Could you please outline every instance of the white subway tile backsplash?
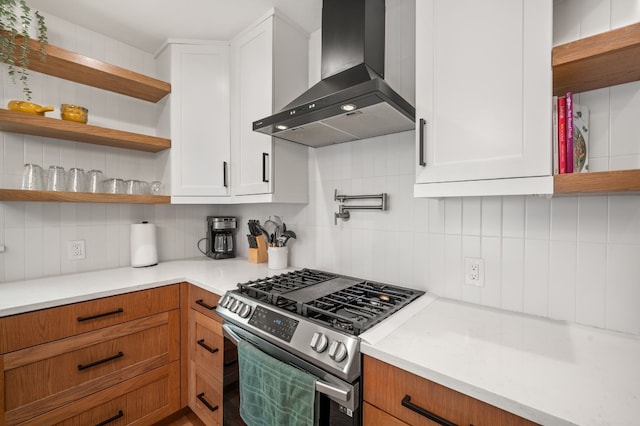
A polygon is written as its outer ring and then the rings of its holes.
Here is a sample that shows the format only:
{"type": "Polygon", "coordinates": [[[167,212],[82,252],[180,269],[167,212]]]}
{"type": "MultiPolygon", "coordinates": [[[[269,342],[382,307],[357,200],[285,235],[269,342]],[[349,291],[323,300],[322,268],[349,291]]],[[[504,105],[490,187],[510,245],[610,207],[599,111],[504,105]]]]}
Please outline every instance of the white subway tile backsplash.
{"type": "Polygon", "coordinates": [[[444,232],[447,234],[458,234],[458,235],[462,233],[462,199],[458,198],[448,198],[444,200],[444,232]]]}
{"type": "Polygon", "coordinates": [[[501,308],[519,312],[523,312],[524,284],[524,260],[525,240],[517,238],[502,238],[502,269],[501,280],[502,284],[501,289],[501,308]]]}
{"type": "Polygon", "coordinates": [[[468,197],[462,199],[462,234],[479,236],[481,233],[481,198],[477,197],[468,197]]]}
{"type": "Polygon", "coordinates": [[[576,241],[577,235],[577,225],[578,209],[577,211],[578,199],[575,197],[559,197],[553,199],[551,205],[551,240],[558,241],[576,241]]]}
{"type": "Polygon", "coordinates": [[[481,215],[482,219],[482,236],[501,236],[502,226],[502,197],[486,197],[482,199],[482,211],[481,215]]]}
{"type": "Polygon", "coordinates": [[[443,296],[455,299],[460,299],[462,294],[461,290],[463,278],[462,240],[461,235],[455,235],[445,234],[444,247],[444,268],[445,272],[444,277],[444,284],[445,286],[443,296]]]}
{"type": "Polygon", "coordinates": [[[543,239],[548,240],[550,237],[550,216],[551,202],[547,197],[529,196],[526,199],[526,213],[525,235],[527,239],[543,239]]]}
{"type": "Polygon", "coordinates": [[[500,237],[487,237],[483,236],[481,239],[481,256],[484,260],[485,268],[484,279],[485,277],[485,283],[482,289],[480,303],[483,305],[499,308],[501,301],[502,283],[501,279],[502,273],[501,269],[502,259],[502,242],[500,237]]]}
{"type": "Polygon", "coordinates": [[[636,334],[640,334],[640,311],[638,307],[640,299],[640,286],[637,279],[640,275],[640,245],[631,246],[627,245],[609,244],[608,249],[608,258],[605,316],[605,326],[609,329],[636,334]]]}
{"type": "Polygon", "coordinates": [[[527,239],[525,242],[524,285],[523,294],[523,312],[530,314],[542,316],[547,316],[548,312],[548,308],[550,269],[550,244],[548,240],[527,239]]]}
{"type": "Polygon", "coordinates": [[[549,291],[548,314],[551,318],[555,319],[573,321],[575,320],[576,270],[577,266],[576,251],[576,242],[560,241],[552,241],[550,243],[550,272],[549,291]]]}
{"type": "Polygon", "coordinates": [[[640,240],[640,197],[633,197],[619,195],[609,197],[609,242],[615,244],[637,244],[640,240]]]}
{"type": "Polygon", "coordinates": [[[576,289],[576,321],[582,324],[590,325],[602,328],[605,327],[605,305],[603,302],[606,298],[607,248],[605,244],[597,243],[585,242],[583,243],[578,243],[577,264],[576,289]]]}
{"type": "Polygon", "coordinates": [[[608,198],[605,196],[593,196],[589,197],[582,197],[578,199],[578,213],[577,217],[578,229],[578,240],[586,242],[596,242],[603,243],[607,241],[608,221],[608,198]]]}

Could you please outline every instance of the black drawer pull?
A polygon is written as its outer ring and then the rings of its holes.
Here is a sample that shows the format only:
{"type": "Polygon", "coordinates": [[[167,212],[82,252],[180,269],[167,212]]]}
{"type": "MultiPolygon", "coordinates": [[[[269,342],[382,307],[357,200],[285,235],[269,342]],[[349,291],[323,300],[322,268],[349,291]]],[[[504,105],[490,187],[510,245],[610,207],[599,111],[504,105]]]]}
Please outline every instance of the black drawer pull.
{"type": "Polygon", "coordinates": [[[205,349],[209,352],[213,354],[219,351],[219,349],[217,348],[213,348],[209,346],[206,344],[204,339],[201,339],[197,341],[197,344],[204,348],[205,349]]]}
{"type": "Polygon", "coordinates": [[[263,153],[262,156],[262,181],[268,184],[269,180],[267,177],[267,172],[266,170],[267,166],[267,162],[269,154],[267,153],[263,153]]]}
{"type": "Polygon", "coordinates": [[[433,421],[440,425],[445,426],[457,426],[456,424],[448,421],[440,417],[435,414],[428,411],[423,408],[416,405],[410,402],[412,398],[407,394],[402,400],[401,404],[405,407],[433,421]]]}
{"type": "Polygon", "coordinates": [[[198,400],[200,400],[210,411],[215,412],[219,407],[216,405],[215,407],[210,404],[204,397],[204,392],[197,395],[198,400]]]}
{"type": "Polygon", "coordinates": [[[95,425],[98,426],[104,426],[124,416],[124,414],[122,410],[119,410],[117,414],[116,415],[97,424],[95,425]]]}
{"type": "Polygon", "coordinates": [[[116,314],[125,312],[123,308],[119,308],[113,311],[103,313],[90,316],[82,317],[77,317],[77,321],[80,322],[91,320],[99,318],[116,314]]]}
{"type": "Polygon", "coordinates": [[[79,371],[80,371],[111,361],[120,358],[124,356],[123,352],[118,352],[117,354],[104,359],[93,362],[86,364],[79,364],[77,367],[79,371]]]}
{"type": "Polygon", "coordinates": [[[425,136],[424,132],[426,123],[425,119],[421,118],[419,121],[419,155],[418,153],[419,158],[418,161],[419,165],[423,167],[427,165],[424,159],[425,140],[425,136]]]}
{"type": "Polygon", "coordinates": [[[214,306],[209,305],[204,302],[203,299],[199,299],[195,301],[195,303],[209,310],[215,310],[217,306],[214,305],[214,306]]]}

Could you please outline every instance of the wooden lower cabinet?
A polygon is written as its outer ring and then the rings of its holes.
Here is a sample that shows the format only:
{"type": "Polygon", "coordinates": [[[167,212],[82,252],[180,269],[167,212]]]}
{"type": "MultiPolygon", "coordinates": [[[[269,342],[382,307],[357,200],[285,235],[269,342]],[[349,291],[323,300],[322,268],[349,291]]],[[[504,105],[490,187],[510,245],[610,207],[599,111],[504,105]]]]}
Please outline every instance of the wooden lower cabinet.
{"type": "Polygon", "coordinates": [[[180,368],[181,318],[179,285],[171,285],[163,287],[0,318],[0,402],[0,426],[9,426],[21,424],[47,425],[56,424],[98,424],[107,419],[113,420],[108,424],[150,424],[180,409],[180,368]],[[26,339],[22,333],[34,333],[26,339]],[[117,405],[128,409],[119,408],[109,415],[117,405]]]}
{"type": "Polygon", "coordinates": [[[365,355],[363,365],[364,426],[410,425],[417,426],[439,424],[428,419],[426,415],[418,411],[427,412],[457,425],[489,426],[493,425],[510,426],[531,426],[535,423],[493,406],[373,358],[365,355]],[[403,399],[414,408],[409,408],[402,404],[403,399]]]}
{"type": "Polygon", "coordinates": [[[30,425],[81,426],[102,424],[111,426],[130,425],[148,425],[160,421],[180,409],[179,385],[180,379],[179,362],[175,361],[170,364],[123,382],[117,385],[79,400],[69,405],[32,419],[21,425],[30,425]]]}
{"type": "Polygon", "coordinates": [[[190,286],[189,297],[190,302],[188,332],[189,364],[188,371],[188,404],[191,409],[206,425],[222,425],[224,416],[223,405],[225,342],[223,335],[221,318],[215,313],[215,307],[220,297],[195,286],[190,286]]]}

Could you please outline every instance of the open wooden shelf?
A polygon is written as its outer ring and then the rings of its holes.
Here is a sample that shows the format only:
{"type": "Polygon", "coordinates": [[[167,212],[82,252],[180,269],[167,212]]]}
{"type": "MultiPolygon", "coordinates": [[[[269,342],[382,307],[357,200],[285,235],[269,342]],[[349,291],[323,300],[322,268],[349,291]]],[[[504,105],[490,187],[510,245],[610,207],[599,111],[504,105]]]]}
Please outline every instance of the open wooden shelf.
{"type": "Polygon", "coordinates": [[[630,82],[640,80],[640,22],[631,25],[554,47],[552,53],[553,79],[553,95],[563,96],[568,92],[582,92],[630,82]]]}
{"type": "Polygon", "coordinates": [[[65,192],[23,190],[15,189],[0,189],[0,201],[19,201],[42,202],[66,202],[99,203],[145,204],[170,204],[171,196],[146,195],[111,194],[103,193],[65,192]]]}
{"type": "MultiPolygon", "coordinates": [[[[47,56],[45,61],[41,61],[39,55],[40,46],[37,40],[30,40],[30,53],[28,59],[28,69],[75,82],[121,94],[150,102],[157,102],[171,92],[171,85],[166,82],[76,53],[48,44],[46,48],[47,56]]],[[[20,64],[20,58],[15,58],[16,63],[20,64]]]]}
{"type": "Polygon", "coordinates": [[[592,172],[583,173],[561,174],[554,176],[554,195],[587,194],[608,193],[612,193],[616,192],[621,193],[633,193],[640,192],[640,170],[622,170],[618,171],[592,172]]]}
{"type": "Polygon", "coordinates": [[[150,152],[158,152],[171,147],[171,141],[167,139],[84,124],[15,111],[0,109],[0,130],[17,133],[61,139],[106,146],[150,152]]]}

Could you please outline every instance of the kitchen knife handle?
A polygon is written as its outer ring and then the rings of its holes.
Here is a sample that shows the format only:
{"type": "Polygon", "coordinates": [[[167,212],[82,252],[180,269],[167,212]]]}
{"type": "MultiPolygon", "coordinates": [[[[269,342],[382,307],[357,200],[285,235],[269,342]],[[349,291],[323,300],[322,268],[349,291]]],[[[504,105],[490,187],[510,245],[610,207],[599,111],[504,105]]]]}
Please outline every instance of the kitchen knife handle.
{"type": "Polygon", "coordinates": [[[424,159],[424,153],[425,135],[424,133],[426,124],[426,120],[422,118],[420,118],[419,123],[419,165],[425,168],[426,164],[426,163],[424,159]]]}
{"type": "Polygon", "coordinates": [[[124,416],[124,414],[122,410],[119,410],[117,414],[101,422],[96,424],[95,426],[105,426],[110,423],[124,416]]]}
{"type": "Polygon", "coordinates": [[[219,408],[216,404],[216,406],[212,406],[212,404],[207,401],[204,397],[204,392],[197,395],[197,399],[201,401],[209,410],[213,412],[217,410],[219,408]]]}
{"type": "Polygon", "coordinates": [[[227,179],[228,171],[228,165],[227,161],[224,161],[223,164],[223,185],[224,187],[228,187],[228,177],[227,179]]]}
{"type": "Polygon", "coordinates": [[[77,317],[77,321],[80,322],[91,320],[99,318],[116,314],[125,312],[123,308],[118,308],[116,310],[104,313],[83,317],[77,317]]]}
{"type": "Polygon", "coordinates": [[[214,306],[206,304],[203,300],[204,299],[199,299],[195,301],[195,303],[209,310],[215,310],[217,306],[214,305],[214,306]]]}
{"type": "Polygon", "coordinates": [[[429,411],[410,402],[412,398],[407,394],[402,400],[401,405],[423,416],[440,425],[445,426],[457,426],[456,424],[444,419],[429,411]]]}
{"type": "Polygon", "coordinates": [[[267,153],[263,153],[262,156],[262,181],[266,183],[270,182],[269,181],[267,177],[266,169],[267,165],[267,161],[269,154],[267,153]]]}

